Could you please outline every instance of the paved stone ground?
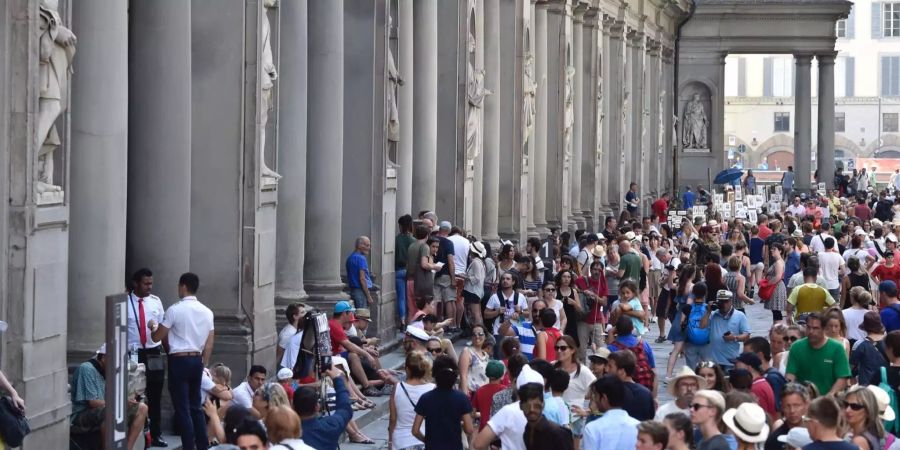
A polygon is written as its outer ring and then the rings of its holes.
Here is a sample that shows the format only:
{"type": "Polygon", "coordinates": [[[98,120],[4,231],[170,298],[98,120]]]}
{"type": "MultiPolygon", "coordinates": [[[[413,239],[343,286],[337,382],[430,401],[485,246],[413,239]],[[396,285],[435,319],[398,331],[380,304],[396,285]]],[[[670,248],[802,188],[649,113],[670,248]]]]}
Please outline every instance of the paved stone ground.
{"type": "MultiPolygon", "coordinates": [[[[388,436],[388,414],[386,409],[383,413],[363,427],[363,432],[377,442],[373,445],[342,444],[341,448],[347,450],[378,449],[385,449],[388,436]]],[[[767,336],[772,320],[770,311],[764,309],[760,303],[746,308],[752,336],[767,336]]],[[[658,344],[654,342],[658,335],[658,324],[651,324],[651,329],[649,334],[646,338],[651,344],[657,364],[657,374],[660,380],[664,379],[666,368],[666,362],[673,345],[668,342],[658,344]]],[[[660,404],[670,401],[671,397],[662,385],[660,386],[659,395],[660,404]]],[[[684,358],[679,358],[672,372],[676,374],[684,363],[684,358]]],[[[458,341],[456,345],[458,351],[464,342],[458,341]]]]}

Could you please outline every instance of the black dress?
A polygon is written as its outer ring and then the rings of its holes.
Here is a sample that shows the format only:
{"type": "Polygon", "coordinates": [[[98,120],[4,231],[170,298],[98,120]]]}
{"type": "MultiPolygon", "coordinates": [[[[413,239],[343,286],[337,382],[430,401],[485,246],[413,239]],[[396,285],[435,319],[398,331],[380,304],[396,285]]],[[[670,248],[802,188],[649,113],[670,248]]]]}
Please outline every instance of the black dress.
{"type": "Polygon", "coordinates": [[[565,312],[567,319],[567,323],[565,328],[562,333],[572,337],[579,346],[580,348],[580,343],[578,339],[577,322],[578,322],[577,317],[576,308],[568,303],[567,299],[572,298],[577,301],[579,300],[575,290],[571,288],[569,296],[564,296],[561,289],[557,287],[556,299],[563,303],[563,309],[565,312]]]}

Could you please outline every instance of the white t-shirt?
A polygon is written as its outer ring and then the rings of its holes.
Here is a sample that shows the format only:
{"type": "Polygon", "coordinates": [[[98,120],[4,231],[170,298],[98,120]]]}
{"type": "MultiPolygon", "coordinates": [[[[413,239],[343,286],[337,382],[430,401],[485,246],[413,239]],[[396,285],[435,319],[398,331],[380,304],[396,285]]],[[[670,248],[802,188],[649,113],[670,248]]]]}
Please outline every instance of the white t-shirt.
{"type": "Polygon", "coordinates": [[[858,341],[864,339],[867,335],[867,333],[859,328],[863,321],[865,314],[868,310],[864,309],[856,309],[851,307],[843,310],[842,312],[846,323],[847,331],[847,339],[854,339],[858,341]]]}
{"type": "Polygon", "coordinates": [[[580,370],[569,373],[570,379],[568,387],[563,394],[563,399],[570,405],[582,405],[584,401],[591,384],[597,379],[590,370],[590,369],[581,364],[580,370]]]}
{"type": "Polygon", "coordinates": [[[201,380],[201,405],[205,403],[209,396],[209,392],[215,387],[215,383],[212,379],[208,369],[204,368],[201,380]]]}
{"type": "Polygon", "coordinates": [[[297,450],[316,450],[304,443],[302,439],[287,439],[278,444],[273,444],[268,450],[290,450],[288,449],[297,450]]]}
{"type": "Polygon", "coordinates": [[[416,414],[413,403],[417,404],[421,396],[425,393],[434,389],[436,385],[429,383],[418,385],[412,385],[402,382],[395,389],[392,399],[395,403],[397,421],[393,436],[393,448],[405,448],[424,444],[412,435],[411,430],[416,414]]]}
{"type": "Polygon", "coordinates": [[[517,401],[513,403],[505,406],[489,419],[488,425],[496,436],[500,438],[503,450],[526,450],[524,439],[524,432],[527,424],[527,420],[520,408],[520,403],[517,401]]]}
{"type": "Polygon", "coordinates": [[[822,252],[818,254],[818,258],[820,266],[819,273],[825,280],[827,290],[828,289],[838,289],[840,286],[839,276],[845,264],[844,260],[837,252],[822,252]]]}
{"type": "Polygon", "coordinates": [[[454,255],[455,275],[465,275],[466,273],[468,259],[468,255],[470,251],[470,242],[464,236],[457,234],[450,236],[447,239],[451,241],[454,247],[454,255]]]}
{"type": "Polygon", "coordinates": [[[514,292],[510,298],[503,297],[503,301],[500,300],[503,295],[502,291],[499,291],[491,296],[486,305],[486,309],[499,309],[501,314],[494,322],[493,327],[493,335],[499,335],[499,331],[502,320],[502,315],[506,314],[506,300],[513,301],[517,297],[519,297],[515,306],[523,312],[528,309],[526,296],[514,292]]]}
{"type": "Polygon", "coordinates": [[[667,415],[674,413],[682,413],[689,417],[690,415],[691,408],[681,409],[677,406],[676,402],[674,400],[664,404],[658,408],[654,417],[654,421],[662,422],[667,415]]]}
{"type": "Polygon", "coordinates": [[[820,253],[825,251],[824,240],[830,236],[827,233],[823,232],[819,234],[814,236],[813,237],[809,245],[810,250],[816,253],[820,253]]]}
{"type": "Polygon", "coordinates": [[[805,215],[806,213],[806,208],[801,204],[796,205],[792,204],[787,208],[787,211],[791,213],[794,217],[801,217],[805,215]]]}
{"type": "Polygon", "coordinates": [[[169,355],[185,352],[202,352],[210,332],[214,330],[214,315],[210,309],[198,301],[195,296],[187,296],[170,307],[166,312],[162,325],[168,329],[169,355]]]}
{"type": "Polygon", "coordinates": [[[286,324],[282,329],[279,334],[279,348],[286,349],[288,342],[293,335],[298,331],[294,326],[290,324],[286,324]]]}
{"type": "Polygon", "coordinates": [[[252,407],[254,393],[248,382],[244,381],[233,390],[234,399],[233,397],[233,403],[240,405],[248,409],[252,407]]]}
{"type": "Polygon", "coordinates": [[[293,335],[289,339],[282,358],[280,362],[280,367],[284,368],[293,369],[296,363],[297,358],[300,352],[301,343],[302,343],[303,332],[300,332],[293,335]]]}

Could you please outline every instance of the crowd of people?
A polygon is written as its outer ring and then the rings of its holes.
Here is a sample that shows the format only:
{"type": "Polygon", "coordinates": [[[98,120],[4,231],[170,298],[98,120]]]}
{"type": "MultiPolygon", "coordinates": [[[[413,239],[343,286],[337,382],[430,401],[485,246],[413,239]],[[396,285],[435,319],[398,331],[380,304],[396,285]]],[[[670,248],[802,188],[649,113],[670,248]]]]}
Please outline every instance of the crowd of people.
{"type": "MultiPolygon", "coordinates": [[[[371,241],[361,236],[346,263],[349,296],[329,310],[330,365],[317,373],[306,368],[303,356],[312,307],[293,304],[284,311],[287,324],[279,333],[276,369],[252,365],[244,381],[232,388],[230,369],[222,364],[208,364],[213,341],[212,313],[195,298],[200,280],[186,273],[178,285],[182,300],[166,310],[152,293],[152,273],[144,268],[134,275],[129,296],[129,344],[148,368],[147,402],[132,401],[128,419],[137,427],[149,421],[153,443],[159,445],[159,396],[162,390],[160,342],[167,342],[168,384],[184,448],[217,448],[337,449],[344,434],[350,442],[375,444],[354,421],[352,412],[375,407],[372,397],[388,396],[390,449],[628,449],[898,449],[897,389],[900,385],[900,311],[897,237],[900,233],[900,199],[888,192],[837,190],[824,195],[783,189],[787,199],[778,211],[761,210],[756,223],[725,219],[712,207],[705,218],[685,217],[677,228],[666,223],[671,197],[665,194],[653,203],[651,216],[638,216],[631,187],[622,216],[606,218],[600,230],[552,231],[546,238],[495,244],[479,240],[430,212],[401,217],[395,244],[397,320],[403,333],[404,367],[397,372],[381,366],[378,339],[366,336],[378,297],[366,262],[371,241]],[[770,311],[772,324],[766,335],[753,335],[747,315],[748,308],[770,311]],[[672,347],[665,361],[657,361],[651,342],[672,347]],[[452,344],[460,338],[468,341],[461,350],[452,344]],[[673,400],[659,404],[664,391],[673,400]]],[[[73,384],[73,430],[102,428],[102,351],[78,369],[73,384]]],[[[684,202],[711,203],[712,194],[701,187],[680,196],[684,202]]]]}

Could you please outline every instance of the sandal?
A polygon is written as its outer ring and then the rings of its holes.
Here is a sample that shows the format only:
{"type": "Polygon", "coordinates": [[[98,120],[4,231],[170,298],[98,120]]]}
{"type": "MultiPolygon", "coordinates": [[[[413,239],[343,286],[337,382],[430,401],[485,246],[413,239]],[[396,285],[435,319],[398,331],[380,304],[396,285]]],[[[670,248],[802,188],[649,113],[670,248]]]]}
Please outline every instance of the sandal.
{"type": "Polygon", "coordinates": [[[358,411],[367,409],[364,404],[357,402],[355,402],[351,404],[353,412],[354,411],[358,411]]]}
{"type": "Polygon", "coordinates": [[[366,444],[370,445],[375,444],[375,441],[360,432],[349,435],[349,442],[356,444],[366,444]]]}

